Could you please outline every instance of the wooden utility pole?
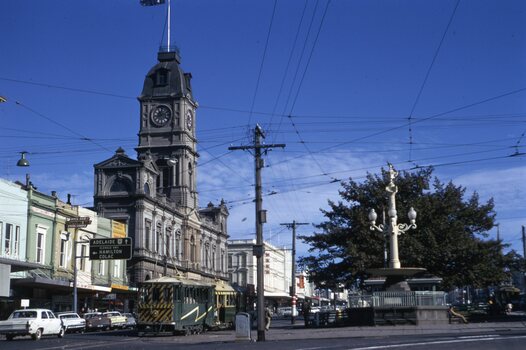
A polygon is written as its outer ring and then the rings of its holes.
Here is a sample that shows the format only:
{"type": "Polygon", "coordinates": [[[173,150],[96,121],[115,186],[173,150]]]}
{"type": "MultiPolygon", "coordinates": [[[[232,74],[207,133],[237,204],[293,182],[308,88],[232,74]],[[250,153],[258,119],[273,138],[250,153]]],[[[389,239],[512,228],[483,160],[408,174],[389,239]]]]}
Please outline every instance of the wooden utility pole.
{"type": "Polygon", "coordinates": [[[296,263],[295,259],[296,251],[296,227],[300,225],[308,225],[308,223],[297,223],[294,219],[292,223],[280,223],[288,228],[292,228],[292,284],[290,293],[292,298],[291,305],[291,324],[295,324],[296,300],[296,281],[295,277],[296,273],[295,263],[296,263]]]}
{"type": "Polygon", "coordinates": [[[254,132],[254,146],[234,146],[227,148],[230,150],[254,150],[255,168],[255,210],[256,232],[256,244],[253,248],[253,253],[257,259],[257,341],[265,341],[265,321],[264,288],[264,268],[263,259],[264,255],[263,232],[263,225],[266,221],[266,212],[262,208],[262,195],[261,170],[264,166],[264,162],[261,158],[261,149],[279,148],[284,148],[286,144],[277,144],[261,145],[261,138],[265,137],[260,125],[256,125],[254,132]]]}

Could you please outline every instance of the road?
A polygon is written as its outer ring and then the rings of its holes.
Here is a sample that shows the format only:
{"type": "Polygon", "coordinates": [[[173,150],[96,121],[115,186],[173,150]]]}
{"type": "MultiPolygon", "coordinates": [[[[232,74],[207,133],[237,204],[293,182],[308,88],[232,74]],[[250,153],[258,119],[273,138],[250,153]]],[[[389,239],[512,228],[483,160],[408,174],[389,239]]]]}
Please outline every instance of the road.
{"type": "Polygon", "coordinates": [[[350,327],[331,329],[303,329],[300,319],[295,328],[290,325],[290,320],[274,320],[273,325],[267,334],[265,342],[235,341],[235,331],[214,331],[199,335],[183,336],[138,337],[134,331],[118,331],[77,334],[68,334],[62,339],[55,337],[44,338],[39,341],[34,341],[29,338],[17,338],[13,341],[0,340],[0,350],[37,349],[43,350],[74,349],[153,349],[171,349],[183,347],[187,350],[216,349],[220,350],[251,349],[280,350],[284,349],[303,350],[355,350],[400,349],[404,348],[433,350],[446,348],[450,350],[491,349],[502,348],[508,350],[523,349],[526,342],[526,325],[522,322],[464,327],[460,325],[448,325],[448,327],[430,327],[426,328],[414,326],[350,327]]]}

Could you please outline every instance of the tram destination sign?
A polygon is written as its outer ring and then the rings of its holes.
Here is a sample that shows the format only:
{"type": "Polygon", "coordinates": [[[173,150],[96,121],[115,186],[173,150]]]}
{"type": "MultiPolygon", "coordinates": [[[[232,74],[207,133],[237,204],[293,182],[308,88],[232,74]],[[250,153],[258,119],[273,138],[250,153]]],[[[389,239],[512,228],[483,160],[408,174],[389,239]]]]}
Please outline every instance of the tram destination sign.
{"type": "Polygon", "coordinates": [[[127,260],[131,259],[132,255],[132,238],[127,237],[125,238],[116,238],[94,239],[90,239],[89,254],[89,260],[121,260],[125,259],[127,260]]]}

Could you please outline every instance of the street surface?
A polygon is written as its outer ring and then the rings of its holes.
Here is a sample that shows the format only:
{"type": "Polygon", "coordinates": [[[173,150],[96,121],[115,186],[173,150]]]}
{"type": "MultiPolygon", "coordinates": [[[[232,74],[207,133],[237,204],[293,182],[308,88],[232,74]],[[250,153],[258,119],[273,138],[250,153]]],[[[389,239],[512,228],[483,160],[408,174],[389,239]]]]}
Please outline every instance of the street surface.
{"type": "MultiPolygon", "coordinates": [[[[138,337],[135,331],[125,330],[79,334],[68,334],[62,339],[55,337],[48,337],[35,342],[29,338],[16,338],[12,342],[0,338],[0,350],[37,349],[43,350],[68,349],[170,349],[184,347],[188,350],[213,349],[223,350],[240,349],[266,349],[279,350],[283,349],[306,350],[364,350],[387,349],[424,349],[429,350],[446,348],[450,350],[490,349],[503,348],[510,350],[524,349],[526,342],[526,322],[500,322],[479,324],[428,326],[394,326],[326,328],[308,329],[302,328],[302,320],[298,319],[295,326],[290,325],[290,319],[274,319],[271,329],[266,334],[266,342],[236,341],[234,330],[208,332],[200,335],[182,336],[138,337]]],[[[255,338],[257,332],[255,330],[252,333],[255,338]]]]}

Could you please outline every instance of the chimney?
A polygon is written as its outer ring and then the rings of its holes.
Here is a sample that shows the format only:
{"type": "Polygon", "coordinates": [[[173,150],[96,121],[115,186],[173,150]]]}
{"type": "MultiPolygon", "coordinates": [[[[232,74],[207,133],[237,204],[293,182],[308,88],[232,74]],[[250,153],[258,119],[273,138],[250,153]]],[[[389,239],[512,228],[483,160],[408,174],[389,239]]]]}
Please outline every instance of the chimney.
{"type": "Polygon", "coordinates": [[[71,194],[68,193],[67,196],[67,204],[71,205],[71,194]]]}

